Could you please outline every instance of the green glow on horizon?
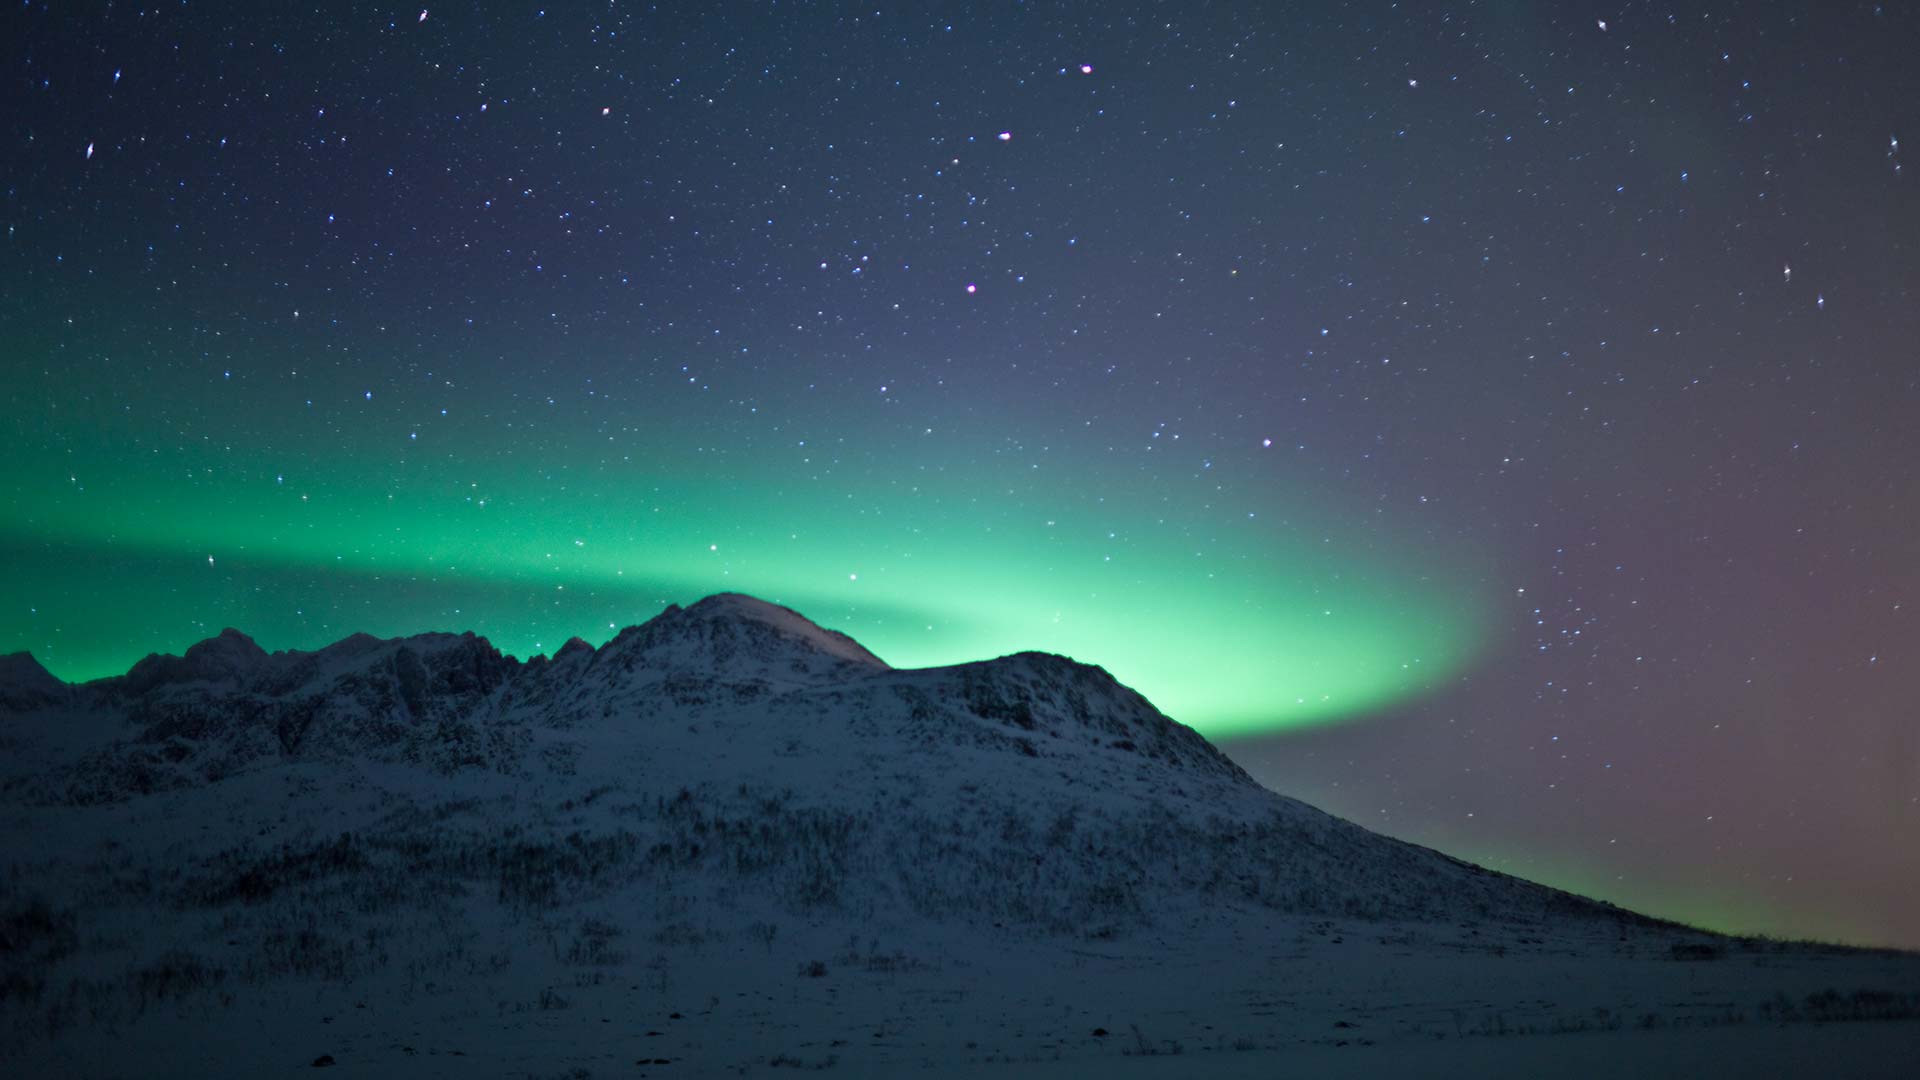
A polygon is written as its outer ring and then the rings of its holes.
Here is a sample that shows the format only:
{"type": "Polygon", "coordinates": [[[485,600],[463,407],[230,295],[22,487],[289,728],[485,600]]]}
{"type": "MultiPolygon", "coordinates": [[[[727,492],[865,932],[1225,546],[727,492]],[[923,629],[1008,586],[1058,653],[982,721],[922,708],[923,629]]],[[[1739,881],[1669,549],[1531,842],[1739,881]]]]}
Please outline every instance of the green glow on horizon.
{"type": "Polygon", "coordinates": [[[1538,851],[1473,852],[1449,845],[1443,849],[1466,861],[1646,915],[1721,934],[1849,943],[1868,946],[1881,936],[1834,911],[1795,907],[1767,900],[1746,887],[1714,887],[1697,883],[1699,866],[1654,870],[1640,865],[1624,876],[1620,870],[1538,851]]]}
{"type": "MultiPolygon", "coordinates": [[[[175,651],[232,624],[270,648],[316,648],[357,630],[384,635],[470,628],[516,656],[551,651],[573,634],[596,643],[674,603],[721,591],[751,592],[851,635],[896,667],[932,666],[1037,649],[1100,664],[1173,716],[1214,737],[1297,727],[1361,716],[1442,685],[1471,663],[1482,636],[1482,597],[1444,552],[1394,541],[1304,509],[1279,522],[1235,505],[1227,483],[1198,487],[1121,473],[1090,453],[1045,470],[1001,459],[972,442],[908,444],[887,469],[855,469],[793,449],[748,468],[666,447],[667,433],[614,457],[581,432],[559,434],[537,458],[500,451],[481,425],[432,432],[428,450],[398,423],[334,441],[313,430],[251,433],[245,455],[212,438],[163,437],[144,426],[82,447],[47,431],[37,460],[12,477],[12,528],[0,527],[0,549],[18,568],[6,578],[0,650],[29,649],[58,676],[77,681],[122,672],[147,651],[175,651]],[[402,448],[381,460],[368,445],[402,448]]],[[[90,419],[111,434],[123,421],[104,414],[90,419]]]]}

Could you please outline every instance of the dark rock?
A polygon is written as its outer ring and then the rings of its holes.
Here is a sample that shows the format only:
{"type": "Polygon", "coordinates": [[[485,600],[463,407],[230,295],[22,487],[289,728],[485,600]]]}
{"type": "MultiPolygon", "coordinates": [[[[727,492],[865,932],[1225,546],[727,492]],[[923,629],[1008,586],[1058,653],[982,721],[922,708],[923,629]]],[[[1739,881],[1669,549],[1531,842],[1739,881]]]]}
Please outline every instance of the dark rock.
{"type": "Polygon", "coordinates": [[[23,713],[60,701],[68,695],[69,689],[67,685],[49,672],[29,653],[22,651],[0,657],[0,709],[23,713]]]}

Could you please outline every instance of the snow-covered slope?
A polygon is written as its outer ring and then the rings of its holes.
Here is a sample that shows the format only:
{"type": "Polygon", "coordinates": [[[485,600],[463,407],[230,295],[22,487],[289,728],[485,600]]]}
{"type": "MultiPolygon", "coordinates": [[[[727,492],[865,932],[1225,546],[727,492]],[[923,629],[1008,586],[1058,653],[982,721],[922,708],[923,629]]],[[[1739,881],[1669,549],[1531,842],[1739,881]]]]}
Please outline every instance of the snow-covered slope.
{"type": "Polygon", "coordinates": [[[10,1038],[50,1062],[83,1063],[68,1030],[143,1022],[156,1004],[215,1017],[293,986],[415,1004],[455,979],[525,1008],[604,983],[670,982],[685,965],[731,971],[748,986],[793,976],[787,955],[923,973],[1002,950],[1057,958],[1095,947],[1143,957],[1287,940],[1342,941],[1341,924],[1375,926],[1449,957],[1535,949],[1571,956],[1602,950],[1724,949],[1711,938],[1463,863],[1368,831],[1262,788],[1204,739],[1095,667],[1037,652],[942,668],[896,671],[849,638],[752,597],[722,594],[629,628],[597,650],[576,638],[551,657],[519,663],[469,633],[382,640],[359,634],[315,652],[267,652],[233,629],[175,656],[147,657],[125,676],[67,688],[22,654],[0,661],[0,822],[9,874],[0,888],[0,1014],[10,1038]]]}

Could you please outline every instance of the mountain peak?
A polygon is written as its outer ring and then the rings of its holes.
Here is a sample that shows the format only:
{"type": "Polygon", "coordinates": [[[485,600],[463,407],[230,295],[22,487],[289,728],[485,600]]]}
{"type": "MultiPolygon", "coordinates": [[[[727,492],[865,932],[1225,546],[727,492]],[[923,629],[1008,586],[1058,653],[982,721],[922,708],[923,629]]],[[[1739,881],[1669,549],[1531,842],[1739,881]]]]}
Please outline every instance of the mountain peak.
{"type": "Polygon", "coordinates": [[[791,609],[740,593],[719,593],[705,598],[685,608],[670,604],[659,616],[622,632],[607,648],[621,655],[620,666],[628,670],[638,666],[665,670],[696,671],[704,675],[807,682],[822,677],[891,670],[887,664],[846,634],[822,628],[791,609]]]}
{"type": "Polygon", "coordinates": [[[230,678],[243,678],[269,659],[269,654],[247,635],[230,627],[224,629],[216,636],[189,646],[183,657],[183,671],[193,678],[214,681],[230,678]]]}
{"type": "Polygon", "coordinates": [[[795,610],[744,593],[724,592],[710,595],[679,611],[679,619],[740,621],[765,626],[787,637],[804,642],[822,651],[859,664],[884,668],[888,666],[847,634],[821,627],[795,610]]]}
{"type": "Polygon", "coordinates": [[[196,643],[188,648],[184,657],[190,660],[200,657],[252,661],[264,658],[268,655],[250,636],[229,626],[215,636],[196,643]]]}
{"type": "Polygon", "coordinates": [[[161,684],[196,682],[222,682],[245,679],[270,660],[269,654],[247,635],[233,628],[226,628],[214,637],[202,640],[189,647],[182,656],[152,654],[135,664],[123,679],[121,685],[128,693],[139,693],[161,684]]]}
{"type": "Polygon", "coordinates": [[[723,592],[706,597],[680,612],[681,617],[702,620],[736,620],[767,627],[784,637],[850,663],[885,671],[890,666],[843,632],[825,629],[794,610],[743,593],[723,592]]]}
{"type": "Polygon", "coordinates": [[[24,650],[0,656],[0,685],[12,685],[20,683],[43,684],[59,684],[59,680],[55,677],[29,652],[24,650]]]}
{"type": "Polygon", "coordinates": [[[0,656],[0,705],[12,709],[25,709],[48,703],[65,695],[68,689],[67,685],[49,672],[29,652],[21,651],[0,656]]]}

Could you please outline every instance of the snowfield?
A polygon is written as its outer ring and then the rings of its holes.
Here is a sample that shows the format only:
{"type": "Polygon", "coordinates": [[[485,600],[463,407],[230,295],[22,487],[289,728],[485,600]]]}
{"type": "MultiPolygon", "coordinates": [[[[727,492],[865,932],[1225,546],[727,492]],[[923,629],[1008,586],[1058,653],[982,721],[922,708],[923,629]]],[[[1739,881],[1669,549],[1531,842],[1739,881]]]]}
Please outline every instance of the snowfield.
{"type": "Polygon", "coordinates": [[[83,687],[60,684],[23,653],[0,661],[0,1058],[10,1076],[264,1076],[319,1067],[362,1076],[1099,1075],[1913,1075],[1920,1056],[1920,955],[1719,937],[1524,882],[1378,835],[1262,788],[1215,748],[1095,667],[1036,652],[944,668],[901,671],[790,610],[728,593],[629,628],[597,650],[576,639],[552,657],[518,663],[470,634],[347,639],[314,653],[268,653],[235,631],[83,687]]]}

